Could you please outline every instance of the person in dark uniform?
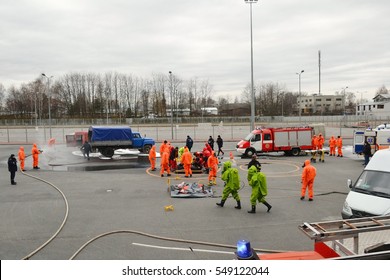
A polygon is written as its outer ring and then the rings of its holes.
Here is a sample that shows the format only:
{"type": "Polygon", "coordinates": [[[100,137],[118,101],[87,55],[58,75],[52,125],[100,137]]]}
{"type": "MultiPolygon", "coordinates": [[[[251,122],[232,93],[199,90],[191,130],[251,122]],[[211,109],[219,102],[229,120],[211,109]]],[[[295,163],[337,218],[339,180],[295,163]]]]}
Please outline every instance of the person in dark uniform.
{"type": "Polygon", "coordinates": [[[223,140],[219,134],[216,141],[218,146],[218,151],[217,156],[221,155],[220,154],[221,152],[223,156],[224,154],[224,153],[222,149],[223,145],[223,140]]]}
{"type": "Polygon", "coordinates": [[[261,163],[257,160],[257,156],[255,155],[253,155],[251,160],[248,164],[248,169],[252,166],[254,165],[257,169],[259,173],[261,169],[261,163]]]}
{"type": "Polygon", "coordinates": [[[84,158],[88,158],[86,159],[90,160],[89,154],[92,150],[92,148],[89,142],[87,141],[86,140],[84,144],[83,144],[81,148],[84,158]]]}
{"type": "Polygon", "coordinates": [[[14,181],[17,169],[17,161],[14,154],[11,154],[8,160],[8,169],[10,173],[11,184],[14,185],[18,184],[14,181]]]}
{"type": "Polygon", "coordinates": [[[187,134],[186,145],[189,150],[190,152],[193,145],[193,141],[192,138],[188,135],[187,134]]]}
{"type": "Polygon", "coordinates": [[[214,149],[214,140],[212,136],[209,136],[208,142],[207,142],[210,146],[213,151],[214,149]]]}

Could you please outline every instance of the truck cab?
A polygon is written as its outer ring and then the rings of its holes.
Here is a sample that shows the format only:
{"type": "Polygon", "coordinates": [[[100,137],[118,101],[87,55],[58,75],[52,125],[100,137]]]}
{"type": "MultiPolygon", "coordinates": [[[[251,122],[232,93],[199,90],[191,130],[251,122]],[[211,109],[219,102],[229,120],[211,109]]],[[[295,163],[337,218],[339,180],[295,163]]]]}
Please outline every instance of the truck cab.
{"type": "Polygon", "coordinates": [[[250,157],[257,153],[271,151],[273,150],[273,144],[274,142],[272,138],[272,132],[268,129],[256,129],[250,133],[242,140],[237,144],[237,152],[241,153],[248,157],[250,157]]]}
{"type": "Polygon", "coordinates": [[[69,147],[81,147],[87,140],[88,142],[88,134],[89,133],[80,131],[81,132],[75,132],[71,134],[65,136],[66,138],[66,146],[69,147]]]}

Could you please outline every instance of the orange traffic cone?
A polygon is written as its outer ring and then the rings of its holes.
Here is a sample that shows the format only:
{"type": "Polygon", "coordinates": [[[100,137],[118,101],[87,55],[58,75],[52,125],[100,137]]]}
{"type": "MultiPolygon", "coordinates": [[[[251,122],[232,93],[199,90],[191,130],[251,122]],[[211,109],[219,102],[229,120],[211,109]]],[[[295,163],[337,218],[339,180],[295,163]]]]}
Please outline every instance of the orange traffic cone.
{"type": "Polygon", "coordinates": [[[234,158],[233,154],[234,153],[230,152],[230,159],[233,160],[234,158]]]}

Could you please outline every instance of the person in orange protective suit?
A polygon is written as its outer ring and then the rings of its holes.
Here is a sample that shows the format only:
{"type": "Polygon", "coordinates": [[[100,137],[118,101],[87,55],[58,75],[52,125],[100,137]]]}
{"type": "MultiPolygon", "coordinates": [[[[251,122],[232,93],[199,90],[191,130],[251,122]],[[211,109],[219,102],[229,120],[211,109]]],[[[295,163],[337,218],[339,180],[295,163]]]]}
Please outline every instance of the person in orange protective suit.
{"type": "Polygon", "coordinates": [[[214,150],[211,155],[208,159],[208,163],[207,164],[209,168],[209,174],[208,178],[209,182],[209,186],[216,185],[216,179],[218,167],[219,162],[217,156],[216,157],[214,150]]]}
{"type": "Polygon", "coordinates": [[[151,171],[155,171],[156,170],[155,166],[156,160],[156,147],[157,146],[153,145],[149,152],[149,159],[151,166],[151,171]]]}
{"type": "Polygon", "coordinates": [[[183,165],[185,173],[185,177],[188,178],[188,177],[192,177],[192,172],[191,167],[193,159],[192,156],[191,152],[189,151],[188,147],[185,147],[184,150],[184,152],[181,158],[181,162],[183,165]]]}
{"type": "Polygon", "coordinates": [[[336,138],[337,153],[338,153],[337,157],[343,157],[342,149],[342,145],[343,145],[341,136],[338,136],[337,140],[336,138]]]}
{"type": "Polygon", "coordinates": [[[322,150],[324,142],[324,138],[321,133],[320,133],[318,137],[318,150],[322,150]]]}
{"type": "Polygon", "coordinates": [[[37,144],[34,143],[33,146],[32,150],[33,164],[33,169],[40,169],[38,165],[39,157],[39,155],[42,151],[37,148],[37,144]]]}
{"type": "Polygon", "coordinates": [[[24,167],[25,165],[25,155],[24,148],[25,147],[21,146],[18,153],[18,157],[20,162],[20,167],[21,171],[25,171],[24,167]]]}
{"type": "Polygon", "coordinates": [[[167,140],[163,140],[165,141],[161,144],[159,152],[160,152],[160,156],[162,157],[162,155],[166,148],[168,144],[167,140]]]}
{"type": "Polygon", "coordinates": [[[317,153],[318,147],[318,137],[315,135],[313,135],[312,140],[312,150],[311,154],[312,152],[311,162],[314,162],[315,164],[316,160],[317,153]]]}
{"type": "Polygon", "coordinates": [[[336,140],[334,136],[332,135],[330,139],[329,139],[330,155],[331,156],[335,156],[336,140]]]}
{"type": "Polygon", "coordinates": [[[316,175],[316,168],[310,164],[310,160],[305,160],[302,173],[302,180],[301,195],[300,199],[303,200],[305,199],[306,189],[308,189],[308,191],[309,201],[313,201],[313,194],[314,196],[313,189],[314,182],[316,175]]]}
{"type": "Polygon", "coordinates": [[[169,156],[170,156],[169,152],[170,148],[169,145],[166,145],[164,150],[163,151],[161,155],[161,172],[160,170],[161,177],[164,177],[164,171],[168,172],[167,173],[167,176],[171,176],[170,172],[169,161],[169,156]]]}

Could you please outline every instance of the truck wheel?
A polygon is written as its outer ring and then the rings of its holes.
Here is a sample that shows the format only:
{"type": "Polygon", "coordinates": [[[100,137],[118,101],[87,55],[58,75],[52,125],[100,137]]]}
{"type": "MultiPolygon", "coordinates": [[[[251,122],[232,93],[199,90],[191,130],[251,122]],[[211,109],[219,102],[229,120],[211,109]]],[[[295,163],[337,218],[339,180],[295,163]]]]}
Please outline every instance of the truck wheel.
{"type": "Polygon", "coordinates": [[[151,146],[149,145],[145,145],[143,149],[143,151],[145,154],[149,154],[150,150],[151,150],[151,146]]]}
{"type": "Polygon", "coordinates": [[[252,148],[250,148],[245,151],[245,156],[247,157],[251,157],[257,152],[252,148]]]}
{"type": "Polygon", "coordinates": [[[295,156],[299,156],[300,154],[300,149],[298,148],[293,148],[291,152],[292,155],[295,156]]]}
{"type": "Polygon", "coordinates": [[[111,158],[114,154],[114,149],[112,148],[107,148],[103,149],[100,151],[102,155],[106,157],[110,157],[111,158]]]}

